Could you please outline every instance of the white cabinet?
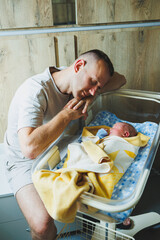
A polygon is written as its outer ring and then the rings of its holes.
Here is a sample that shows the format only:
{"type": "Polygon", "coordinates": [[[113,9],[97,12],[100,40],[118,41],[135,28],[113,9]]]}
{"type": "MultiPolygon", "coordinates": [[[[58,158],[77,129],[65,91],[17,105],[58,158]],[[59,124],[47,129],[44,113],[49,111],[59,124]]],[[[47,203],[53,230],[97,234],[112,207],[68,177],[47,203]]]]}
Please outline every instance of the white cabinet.
{"type": "Polygon", "coordinates": [[[26,221],[23,219],[19,220],[18,220],[10,222],[0,224],[0,239],[3,240],[31,240],[31,238],[30,233],[25,230],[28,228],[26,221]]]}
{"type": "Polygon", "coordinates": [[[2,196],[4,195],[0,196],[0,223],[1,223],[17,220],[23,218],[23,216],[16,201],[16,200],[13,195],[7,195],[2,196]]]}
{"type": "Polygon", "coordinates": [[[0,239],[3,240],[31,240],[31,237],[29,232],[28,231],[29,228],[27,223],[21,212],[17,203],[16,200],[13,195],[6,195],[2,196],[1,194],[0,199],[0,239]]]}

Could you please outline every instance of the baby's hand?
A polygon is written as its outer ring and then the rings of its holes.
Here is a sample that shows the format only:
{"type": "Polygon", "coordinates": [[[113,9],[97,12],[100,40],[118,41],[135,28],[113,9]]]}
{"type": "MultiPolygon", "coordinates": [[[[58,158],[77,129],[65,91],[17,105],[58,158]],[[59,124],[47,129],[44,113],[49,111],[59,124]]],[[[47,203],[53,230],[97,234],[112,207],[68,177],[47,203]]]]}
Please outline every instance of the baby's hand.
{"type": "Polygon", "coordinates": [[[109,135],[108,134],[108,133],[106,129],[102,128],[98,130],[96,136],[97,136],[101,139],[109,135]]]}

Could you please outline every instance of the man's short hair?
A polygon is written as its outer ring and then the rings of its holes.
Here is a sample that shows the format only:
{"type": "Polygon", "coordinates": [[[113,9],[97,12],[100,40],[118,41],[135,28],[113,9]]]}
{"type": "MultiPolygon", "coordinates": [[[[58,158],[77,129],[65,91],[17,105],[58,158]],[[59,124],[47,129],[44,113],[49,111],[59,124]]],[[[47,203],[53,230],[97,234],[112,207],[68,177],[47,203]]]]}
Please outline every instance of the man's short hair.
{"type": "Polygon", "coordinates": [[[93,54],[96,59],[99,60],[101,59],[105,61],[106,62],[109,69],[109,72],[112,77],[114,73],[114,68],[112,63],[108,56],[103,51],[96,49],[92,49],[94,50],[90,50],[85,52],[80,55],[81,56],[88,54],[93,54]]]}

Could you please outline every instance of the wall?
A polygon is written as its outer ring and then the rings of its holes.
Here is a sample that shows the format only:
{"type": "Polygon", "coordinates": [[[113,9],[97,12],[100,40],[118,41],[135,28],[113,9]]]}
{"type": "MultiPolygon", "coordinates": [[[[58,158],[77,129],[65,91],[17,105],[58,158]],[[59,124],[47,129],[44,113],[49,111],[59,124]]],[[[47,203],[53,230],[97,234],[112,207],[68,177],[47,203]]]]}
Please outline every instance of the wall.
{"type": "Polygon", "coordinates": [[[56,25],[69,24],[74,24],[75,22],[75,0],[26,0],[0,0],[0,29],[10,29],[36,27],[47,27],[56,25]]]}
{"type": "Polygon", "coordinates": [[[48,26],[53,26],[53,19],[52,4],[51,0],[44,0],[46,1],[40,0],[0,0],[0,29],[19,28],[36,27],[41,26],[39,27],[48,26]]]}
{"type": "Polygon", "coordinates": [[[160,19],[160,2],[156,0],[108,0],[110,1],[104,0],[76,0],[77,8],[76,16],[76,20],[77,24],[84,24],[105,23],[126,22],[137,21],[152,20],[156,20],[160,19]],[[90,9],[89,11],[87,10],[90,9]]]}

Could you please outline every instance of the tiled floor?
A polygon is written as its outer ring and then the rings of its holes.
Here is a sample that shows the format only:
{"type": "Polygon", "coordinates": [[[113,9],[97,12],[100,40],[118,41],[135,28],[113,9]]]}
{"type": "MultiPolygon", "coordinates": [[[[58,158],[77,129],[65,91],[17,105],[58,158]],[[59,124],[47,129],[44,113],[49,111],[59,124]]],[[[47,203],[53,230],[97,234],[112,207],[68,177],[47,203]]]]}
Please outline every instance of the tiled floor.
{"type": "MultiPolygon", "coordinates": [[[[149,212],[156,212],[160,214],[160,173],[152,171],[151,172],[151,173],[147,183],[146,187],[140,200],[136,207],[132,213],[132,216],[149,212]]],[[[159,225],[145,229],[136,234],[134,237],[137,240],[160,240],[160,223],[159,225]]]]}

